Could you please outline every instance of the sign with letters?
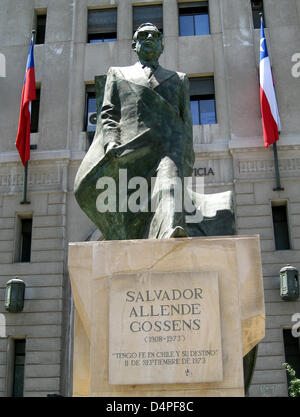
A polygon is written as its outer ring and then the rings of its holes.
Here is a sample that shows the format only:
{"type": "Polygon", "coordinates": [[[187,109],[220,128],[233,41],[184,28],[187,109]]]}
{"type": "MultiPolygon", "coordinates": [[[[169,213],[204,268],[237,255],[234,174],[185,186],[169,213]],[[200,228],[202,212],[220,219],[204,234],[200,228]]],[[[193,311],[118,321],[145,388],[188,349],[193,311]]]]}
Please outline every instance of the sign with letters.
{"type": "Polygon", "coordinates": [[[109,384],[139,384],[217,382],[223,380],[223,372],[219,296],[218,277],[217,272],[179,272],[173,273],[163,272],[145,271],[138,274],[126,274],[113,276],[110,280],[109,352],[109,384]]]}

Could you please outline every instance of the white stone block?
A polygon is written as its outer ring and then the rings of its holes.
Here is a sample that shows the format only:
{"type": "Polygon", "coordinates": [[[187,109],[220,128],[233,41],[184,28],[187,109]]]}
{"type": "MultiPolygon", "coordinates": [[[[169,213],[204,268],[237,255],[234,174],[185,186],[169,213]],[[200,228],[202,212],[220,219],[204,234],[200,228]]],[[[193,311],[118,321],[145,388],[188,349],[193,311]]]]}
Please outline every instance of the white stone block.
{"type": "Polygon", "coordinates": [[[51,238],[63,238],[64,234],[64,228],[62,227],[38,227],[33,227],[32,230],[32,239],[46,239],[51,238]]]}
{"type": "Polygon", "coordinates": [[[50,216],[34,216],[33,219],[33,227],[37,228],[42,227],[52,227],[63,226],[64,222],[64,221],[61,215],[52,215],[50,216]]]}
{"type": "Polygon", "coordinates": [[[255,204],[254,194],[253,193],[251,194],[240,194],[236,195],[236,201],[237,205],[244,205],[255,204]]]}
{"type": "Polygon", "coordinates": [[[50,364],[60,364],[60,352],[52,351],[48,351],[50,352],[43,351],[45,352],[28,352],[26,356],[26,363],[29,364],[45,364],[43,365],[50,364]]]}
{"type": "Polygon", "coordinates": [[[61,349],[61,339],[58,337],[28,337],[26,340],[26,349],[28,352],[31,351],[60,351],[61,349]]]}
{"type": "Polygon", "coordinates": [[[38,300],[47,299],[57,299],[62,298],[62,287],[28,287],[30,288],[26,288],[26,299],[34,299],[38,300]]]}
{"type": "Polygon", "coordinates": [[[63,261],[64,259],[64,254],[63,250],[39,250],[41,251],[36,250],[32,250],[31,255],[31,262],[56,262],[63,261]]]}
{"type": "Polygon", "coordinates": [[[40,390],[47,391],[50,393],[54,390],[59,390],[60,386],[60,378],[39,378],[35,377],[33,378],[26,378],[25,380],[24,389],[29,391],[33,390],[42,391],[40,390]]]}
{"type": "Polygon", "coordinates": [[[265,356],[279,356],[284,354],[284,349],[282,343],[278,342],[268,343],[263,342],[258,344],[258,354],[260,357],[265,356]]]}
{"type": "Polygon", "coordinates": [[[27,364],[26,367],[26,379],[31,377],[38,378],[42,378],[59,377],[60,375],[60,365],[50,364],[46,365],[42,364],[27,364]]]}

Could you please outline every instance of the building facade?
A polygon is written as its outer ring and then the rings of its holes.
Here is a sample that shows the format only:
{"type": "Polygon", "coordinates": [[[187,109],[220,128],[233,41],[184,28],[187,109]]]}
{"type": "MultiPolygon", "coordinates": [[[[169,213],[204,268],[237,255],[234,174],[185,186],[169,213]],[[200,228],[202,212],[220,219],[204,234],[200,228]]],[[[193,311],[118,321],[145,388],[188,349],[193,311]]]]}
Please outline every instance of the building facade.
{"type": "Polygon", "coordinates": [[[193,175],[204,177],[205,192],[210,193],[232,190],[234,195],[237,234],[260,234],[266,313],[266,336],[259,345],[256,365],[249,396],[288,396],[287,376],[282,364],[287,361],[300,371],[299,337],[295,337],[300,314],[300,300],[285,302],[280,295],[279,270],[289,264],[300,270],[300,0],[225,0],[193,1],[72,0],[2,0],[0,16],[0,93],[0,396],[45,396],[49,394],[72,395],[72,369],[73,307],[68,274],[68,242],[94,240],[100,237],[93,225],[79,208],[74,198],[73,187],[75,175],[92,139],[95,122],[94,76],[106,74],[109,66],[128,66],[138,60],[131,48],[132,31],[143,21],[153,21],[164,34],[164,51],[159,63],[166,68],[189,75],[196,159],[193,175]],[[264,14],[267,39],[282,126],[280,138],[277,142],[281,188],[276,190],[273,147],[265,149],[263,144],[258,81],[260,38],[258,14],[261,10],[264,14]],[[24,169],[15,146],[22,85],[32,29],[36,29],[35,62],[37,100],[32,109],[31,157],[28,169],[28,204],[23,203],[24,169]],[[6,283],[17,276],[26,284],[23,312],[13,313],[5,309],[6,283]]]}

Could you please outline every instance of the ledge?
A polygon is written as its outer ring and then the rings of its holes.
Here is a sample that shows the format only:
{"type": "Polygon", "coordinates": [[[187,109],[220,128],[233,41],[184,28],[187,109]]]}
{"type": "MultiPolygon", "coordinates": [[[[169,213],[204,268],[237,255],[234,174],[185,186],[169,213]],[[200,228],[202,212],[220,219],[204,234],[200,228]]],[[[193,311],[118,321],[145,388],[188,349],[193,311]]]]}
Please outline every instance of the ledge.
{"type": "MultiPolygon", "coordinates": [[[[44,161],[49,160],[53,161],[58,160],[58,161],[62,160],[69,159],[71,158],[71,154],[70,150],[57,150],[41,151],[35,150],[30,152],[30,161],[44,161]]],[[[15,163],[20,162],[21,165],[21,162],[20,157],[18,151],[16,150],[17,151],[4,152],[0,153],[0,163],[15,163]]]]}
{"type": "MultiPolygon", "coordinates": [[[[242,152],[248,149],[255,151],[265,149],[263,139],[263,137],[242,137],[236,138],[230,140],[228,144],[230,151],[235,152],[242,152]]],[[[293,136],[289,135],[287,136],[280,136],[279,140],[277,143],[277,147],[279,150],[283,150],[283,148],[287,148],[294,149],[300,150],[300,136],[293,136]]],[[[271,150],[272,148],[267,149],[271,150]]],[[[290,150],[286,149],[284,150],[290,150]]]]}
{"type": "Polygon", "coordinates": [[[226,142],[221,142],[221,143],[201,144],[194,144],[194,150],[196,154],[211,154],[217,156],[217,154],[222,153],[228,153],[229,155],[229,150],[228,143],[226,142]]]}

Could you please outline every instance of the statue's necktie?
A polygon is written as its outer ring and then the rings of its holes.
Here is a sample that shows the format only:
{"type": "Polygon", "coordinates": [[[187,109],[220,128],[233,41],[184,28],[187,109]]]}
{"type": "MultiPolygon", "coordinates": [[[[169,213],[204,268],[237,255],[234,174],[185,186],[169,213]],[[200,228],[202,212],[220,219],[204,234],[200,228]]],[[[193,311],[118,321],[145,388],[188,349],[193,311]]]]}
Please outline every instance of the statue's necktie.
{"type": "Polygon", "coordinates": [[[143,66],[143,68],[148,78],[150,78],[154,72],[155,71],[155,67],[149,66],[148,65],[146,66],[147,65],[143,66]]]}

